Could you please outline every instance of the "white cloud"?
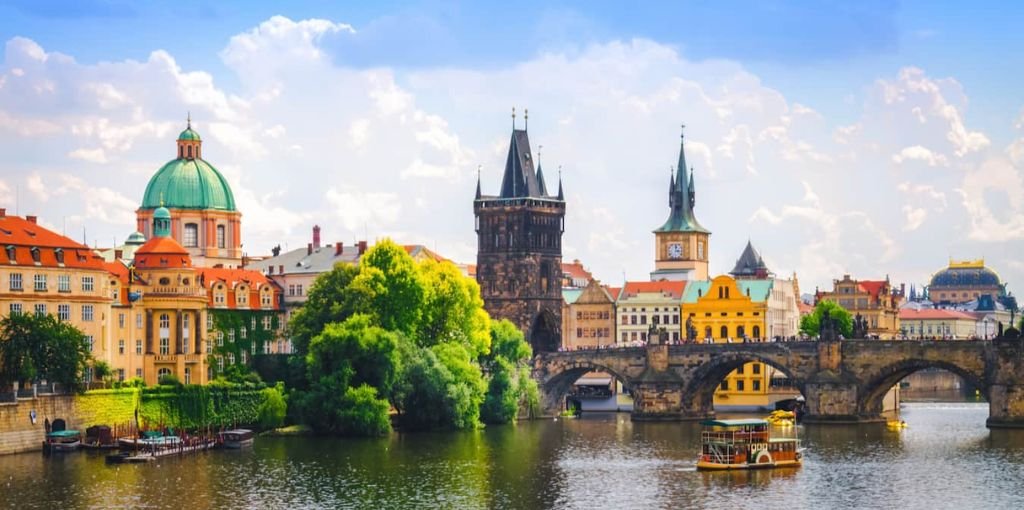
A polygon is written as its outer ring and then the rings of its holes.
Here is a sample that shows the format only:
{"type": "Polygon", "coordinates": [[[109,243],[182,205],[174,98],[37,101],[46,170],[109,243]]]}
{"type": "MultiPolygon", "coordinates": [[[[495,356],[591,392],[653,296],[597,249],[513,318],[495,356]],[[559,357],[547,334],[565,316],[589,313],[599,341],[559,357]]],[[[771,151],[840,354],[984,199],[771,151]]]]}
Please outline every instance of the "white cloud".
{"type": "Polygon", "coordinates": [[[935,153],[926,148],[919,145],[909,147],[905,147],[898,153],[892,156],[893,162],[900,164],[906,161],[920,161],[924,162],[929,166],[948,166],[948,160],[944,155],[935,153]]]}
{"type": "Polygon", "coordinates": [[[71,151],[67,154],[69,158],[81,160],[96,163],[103,163],[107,162],[107,158],[103,148],[96,148],[90,149],[82,148],[71,151]]]}
{"type": "Polygon", "coordinates": [[[372,228],[377,231],[391,227],[399,220],[402,212],[401,199],[397,194],[384,192],[361,192],[353,190],[340,190],[332,187],[326,191],[326,198],[330,207],[337,218],[345,228],[352,232],[361,232],[365,228],[372,228]]]}

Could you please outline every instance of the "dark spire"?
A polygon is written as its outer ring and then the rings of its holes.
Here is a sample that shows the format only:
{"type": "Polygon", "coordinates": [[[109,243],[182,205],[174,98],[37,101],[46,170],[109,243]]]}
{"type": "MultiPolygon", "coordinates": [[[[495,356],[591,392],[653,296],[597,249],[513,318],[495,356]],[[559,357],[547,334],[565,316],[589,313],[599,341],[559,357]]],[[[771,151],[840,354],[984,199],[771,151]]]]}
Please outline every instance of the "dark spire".
{"type": "Polygon", "coordinates": [[[738,278],[756,278],[763,279],[768,277],[770,272],[761,256],[753,246],[749,239],[748,242],[737,262],[730,274],[738,278]]]}
{"type": "Polygon", "coordinates": [[[562,182],[561,173],[561,166],[559,166],[558,177],[559,184],[558,187],[558,192],[557,199],[560,200],[564,201],[564,196],[562,182]]]}
{"type": "Polygon", "coordinates": [[[539,192],[541,196],[548,196],[546,185],[542,170],[541,155],[543,145],[538,145],[537,164],[537,179],[539,188],[539,192]]]}
{"type": "Polygon", "coordinates": [[[692,165],[690,168],[690,172],[688,188],[688,192],[690,200],[691,207],[695,207],[695,198],[694,175],[694,171],[692,165]]]}
{"type": "Polygon", "coordinates": [[[510,142],[510,146],[501,187],[500,198],[544,197],[535,171],[527,132],[523,130],[513,130],[510,142]]]}
{"type": "Polygon", "coordinates": [[[479,199],[482,197],[481,186],[481,167],[482,166],[478,165],[478,176],[475,199],[479,199]]]}
{"type": "Polygon", "coordinates": [[[693,209],[693,187],[692,180],[687,184],[684,137],[681,133],[681,139],[678,163],[670,190],[670,198],[669,203],[671,211],[669,217],[663,225],[654,232],[698,232],[711,234],[708,230],[699,224],[695,217],[693,209]]]}

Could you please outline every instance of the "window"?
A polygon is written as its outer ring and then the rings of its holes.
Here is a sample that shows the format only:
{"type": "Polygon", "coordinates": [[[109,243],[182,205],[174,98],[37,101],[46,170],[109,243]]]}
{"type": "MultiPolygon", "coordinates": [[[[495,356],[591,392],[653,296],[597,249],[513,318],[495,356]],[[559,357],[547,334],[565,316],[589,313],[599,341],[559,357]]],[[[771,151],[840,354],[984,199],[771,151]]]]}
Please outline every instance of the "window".
{"type": "Polygon", "coordinates": [[[186,247],[198,247],[198,225],[194,223],[189,223],[184,225],[183,238],[183,245],[186,247]]]}
{"type": "Polygon", "coordinates": [[[70,275],[58,275],[58,292],[71,292],[70,279],[70,275]]]}
{"type": "Polygon", "coordinates": [[[94,292],[94,277],[90,276],[83,276],[81,280],[82,292],[94,292]]]}
{"type": "Polygon", "coordinates": [[[123,313],[119,313],[118,321],[119,325],[119,328],[124,329],[126,320],[125,319],[125,314],[123,313]]]}
{"type": "Polygon", "coordinates": [[[159,327],[163,329],[164,328],[169,328],[170,326],[169,316],[166,314],[161,314],[160,318],[159,319],[159,327]]]}
{"type": "Polygon", "coordinates": [[[143,377],[142,376],[142,368],[137,368],[136,371],[135,376],[139,378],[143,377]]]}
{"type": "Polygon", "coordinates": [[[218,225],[216,228],[216,235],[217,247],[222,249],[225,248],[226,243],[225,242],[225,234],[226,234],[224,225],[218,225]]]}
{"type": "Polygon", "coordinates": [[[736,383],[736,390],[739,391],[744,391],[745,389],[745,381],[743,380],[737,380],[736,383]]]}
{"type": "Polygon", "coordinates": [[[234,364],[235,362],[235,358],[234,353],[228,353],[227,358],[227,362],[230,364],[234,364]]]}
{"type": "Polygon", "coordinates": [[[82,305],[82,321],[86,322],[90,322],[94,320],[94,306],[90,304],[86,305],[82,305]]]}
{"type": "Polygon", "coordinates": [[[266,331],[270,331],[272,328],[272,318],[268,315],[269,316],[264,316],[262,320],[263,326],[263,330],[266,331]]]}
{"type": "Polygon", "coordinates": [[[85,336],[85,337],[89,350],[89,351],[93,351],[95,346],[95,344],[94,337],[90,335],[85,336]]]}
{"type": "Polygon", "coordinates": [[[761,364],[757,363],[753,363],[752,366],[753,374],[760,374],[761,372],[761,364]]]}
{"type": "Polygon", "coordinates": [[[721,326],[720,333],[720,338],[724,339],[728,337],[728,327],[726,326],[721,326]]]}
{"type": "Polygon", "coordinates": [[[240,338],[245,339],[247,338],[247,328],[244,326],[242,326],[240,330],[240,338]]]}
{"type": "Polygon", "coordinates": [[[244,306],[248,304],[248,296],[249,292],[246,287],[242,286],[236,290],[236,301],[238,306],[244,306]]]}
{"type": "Polygon", "coordinates": [[[219,331],[216,334],[217,342],[217,346],[219,347],[223,347],[224,343],[224,337],[223,332],[219,331]]]}
{"type": "Polygon", "coordinates": [[[118,381],[119,381],[123,382],[125,379],[125,370],[123,369],[118,369],[118,381]]]}
{"type": "Polygon", "coordinates": [[[752,330],[754,338],[760,338],[761,336],[760,326],[756,325],[754,325],[752,330]]]}
{"type": "Polygon", "coordinates": [[[302,296],[303,294],[303,287],[301,284],[297,284],[296,287],[296,295],[298,296],[302,296]]]}
{"type": "Polygon", "coordinates": [[[70,304],[58,304],[58,319],[62,321],[69,321],[71,315],[70,308],[70,304]]]}
{"type": "Polygon", "coordinates": [[[14,315],[22,313],[23,309],[22,304],[20,303],[11,303],[9,309],[10,307],[10,315],[14,315]]]}
{"type": "Polygon", "coordinates": [[[47,309],[46,304],[35,304],[34,308],[35,314],[37,317],[41,317],[46,315],[47,313],[47,309]]]}
{"type": "Polygon", "coordinates": [[[18,273],[11,273],[9,276],[9,290],[14,291],[23,291],[23,283],[22,274],[18,273]]]}
{"type": "Polygon", "coordinates": [[[135,351],[137,355],[141,355],[143,352],[143,343],[141,339],[137,339],[136,342],[135,351]]]}
{"type": "Polygon", "coordinates": [[[761,389],[761,381],[759,380],[753,380],[752,383],[753,387],[753,391],[760,391],[761,389]]]}
{"type": "Polygon", "coordinates": [[[295,285],[293,284],[289,284],[288,289],[288,295],[291,296],[295,296],[295,285]]]}
{"type": "Polygon", "coordinates": [[[47,291],[47,276],[44,274],[35,274],[34,277],[34,291],[47,291]]]}
{"type": "Polygon", "coordinates": [[[208,331],[213,329],[213,316],[208,314],[206,318],[206,328],[208,331]]]}
{"type": "Polygon", "coordinates": [[[166,336],[161,332],[159,351],[161,355],[169,355],[169,350],[170,340],[168,336],[166,336]]]}
{"type": "Polygon", "coordinates": [[[698,260],[703,260],[704,258],[704,242],[702,241],[698,241],[698,260]]]}
{"type": "Polygon", "coordinates": [[[139,329],[143,328],[143,317],[141,313],[137,313],[136,316],[136,328],[139,329]]]}
{"type": "Polygon", "coordinates": [[[159,353],[162,355],[169,355],[170,339],[170,322],[168,314],[161,314],[159,318],[159,353]]]}
{"type": "Polygon", "coordinates": [[[123,339],[119,339],[118,344],[118,351],[119,355],[123,355],[125,352],[125,340],[123,339]]]}
{"type": "Polygon", "coordinates": [[[229,330],[228,333],[228,339],[229,343],[233,344],[235,341],[235,331],[233,330],[229,330]]]}
{"type": "Polygon", "coordinates": [[[720,386],[720,390],[724,391],[728,391],[729,389],[729,384],[727,379],[721,382],[720,386]]]}
{"type": "Polygon", "coordinates": [[[157,373],[158,379],[158,383],[160,378],[171,375],[171,369],[165,367],[163,368],[158,369],[157,373]]]}
{"type": "Polygon", "coordinates": [[[745,367],[744,365],[740,365],[735,371],[736,374],[744,374],[745,367]]]}
{"type": "Polygon", "coordinates": [[[191,384],[191,368],[187,366],[184,370],[184,384],[191,384]]]}

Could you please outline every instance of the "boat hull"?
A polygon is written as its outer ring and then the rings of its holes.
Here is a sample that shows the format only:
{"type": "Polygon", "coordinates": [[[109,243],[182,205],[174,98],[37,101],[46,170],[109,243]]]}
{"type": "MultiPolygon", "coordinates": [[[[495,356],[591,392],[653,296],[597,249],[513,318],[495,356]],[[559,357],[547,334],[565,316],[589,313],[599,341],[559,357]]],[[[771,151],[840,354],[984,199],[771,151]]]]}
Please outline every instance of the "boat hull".
{"type": "Polygon", "coordinates": [[[227,440],[224,441],[222,446],[226,449],[240,449],[245,448],[252,447],[254,443],[254,438],[249,438],[247,439],[237,441],[227,440]]]}
{"type": "Polygon", "coordinates": [[[800,467],[803,461],[799,460],[785,460],[762,463],[750,464],[746,463],[736,464],[724,464],[705,461],[702,460],[697,462],[696,468],[700,471],[716,471],[739,470],[767,469],[782,468],[791,468],[800,467]]]}

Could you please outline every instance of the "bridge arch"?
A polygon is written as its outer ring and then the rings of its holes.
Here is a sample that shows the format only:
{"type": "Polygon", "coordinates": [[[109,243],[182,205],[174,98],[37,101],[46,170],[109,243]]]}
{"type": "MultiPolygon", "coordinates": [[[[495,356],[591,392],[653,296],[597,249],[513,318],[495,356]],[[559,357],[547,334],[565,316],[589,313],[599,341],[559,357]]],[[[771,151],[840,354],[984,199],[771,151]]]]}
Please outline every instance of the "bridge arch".
{"type": "Polygon", "coordinates": [[[874,375],[863,382],[859,393],[858,410],[861,415],[872,416],[881,414],[883,406],[883,400],[886,393],[904,378],[918,371],[930,368],[937,368],[951,372],[963,378],[966,382],[979,390],[986,401],[990,401],[988,386],[985,381],[984,368],[980,370],[967,368],[948,361],[918,358],[908,358],[888,365],[878,370],[874,375]]]}
{"type": "Polygon", "coordinates": [[[552,312],[547,309],[542,309],[533,319],[530,331],[529,341],[534,352],[536,353],[557,351],[561,340],[559,331],[557,325],[558,321],[552,312]]]}
{"type": "Polygon", "coordinates": [[[615,380],[621,383],[626,391],[632,391],[632,380],[618,370],[607,365],[583,359],[564,363],[549,363],[544,366],[537,366],[534,370],[534,377],[538,380],[543,402],[542,405],[548,413],[560,412],[564,404],[565,398],[576,381],[586,374],[592,372],[603,372],[608,374],[615,380]],[[543,374],[538,373],[543,370],[543,374]]]}
{"type": "Polygon", "coordinates": [[[740,350],[742,351],[727,352],[716,355],[696,368],[691,374],[683,394],[683,407],[709,415],[713,410],[714,394],[722,382],[729,374],[747,363],[756,362],[772,367],[786,375],[801,395],[805,394],[805,380],[782,360],[772,356],[757,352],[740,350]]]}

